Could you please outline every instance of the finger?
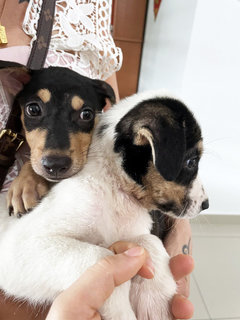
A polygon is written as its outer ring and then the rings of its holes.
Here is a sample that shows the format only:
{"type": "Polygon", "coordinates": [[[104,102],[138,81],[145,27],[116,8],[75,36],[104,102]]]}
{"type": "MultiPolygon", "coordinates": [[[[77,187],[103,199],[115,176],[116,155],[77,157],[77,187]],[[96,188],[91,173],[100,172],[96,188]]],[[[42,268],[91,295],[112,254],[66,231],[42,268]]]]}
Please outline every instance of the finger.
{"type": "MultiPolygon", "coordinates": [[[[154,277],[154,267],[152,261],[148,252],[145,248],[144,250],[146,251],[144,253],[146,258],[145,261],[145,262],[138,272],[138,275],[145,278],[150,279],[154,277]]],[[[108,248],[116,254],[118,254],[122,253],[127,250],[134,247],[138,246],[138,244],[133,242],[125,241],[118,241],[114,243],[108,248]]]]}
{"type": "Polygon", "coordinates": [[[116,254],[119,254],[124,252],[129,249],[137,246],[137,244],[132,242],[126,241],[118,241],[114,243],[108,248],[108,249],[112,251],[116,254]]]}
{"type": "Polygon", "coordinates": [[[103,305],[105,301],[112,293],[115,287],[130,279],[136,274],[143,264],[145,260],[144,248],[140,247],[134,247],[123,253],[112,256],[108,256],[101,260],[93,266],[88,269],[72,286],[61,294],[58,299],[61,301],[61,308],[64,308],[63,304],[68,302],[68,309],[71,298],[74,297],[75,312],[83,317],[80,319],[91,319],[96,316],[96,311],[103,305]]]}
{"type": "Polygon", "coordinates": [[[174,296],[171,307],[173,316],[177,319],[191,319],[193,315],[194,311],[194,308],[192,303],[183,296],[178,294],[174,296]]]}
{"type": "Polygon", "coordinates": [[[170,268],[175,280],[177,281],[189,274],[193,271],[194,267],[194,261],[192,257],[188,255],[186,255],[180,254],[176,256],[172,258],[171,257],[169,264],[170,268]]]}

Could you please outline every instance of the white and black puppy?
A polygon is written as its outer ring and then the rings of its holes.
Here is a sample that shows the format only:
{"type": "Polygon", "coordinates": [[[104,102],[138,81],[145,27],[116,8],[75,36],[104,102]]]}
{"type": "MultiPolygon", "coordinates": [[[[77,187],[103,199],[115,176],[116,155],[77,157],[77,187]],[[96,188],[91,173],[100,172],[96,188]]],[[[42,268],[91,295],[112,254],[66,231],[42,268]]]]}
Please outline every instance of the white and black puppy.
{"type": "Polygon", "coordinates": [[[169,268],[169,257],[161,241],[150,233],[152,222],[149,211],[155,209],[173,217],[190,218],[195,216],[202,210],[208,208],[208,201],[202,186],[197,177],[198,163],[202,153],[202,138],[199,126],[191,113],[184,104],[159,92],[150,92],[132,96],[124,100],[103,115],[95,131],[89,153],[87,163],[82,171],[74,176],[57,184],[40,204],[28,215],[19,220],[10,217],[1,210],[0,227],[0,287],[7,294],[26,299],[33,303],[51,302],[60,292],[68,287],[90,266],[105,256],[114,254],[107,248],[114,242],[120,240],[129,240],[145,247],[151,256],[155,269],[154,279],[148,280],[137,276],[115,289],[100,311],[102,319],[125,320],[160,320],[170,320],[169,303],[176,291],[176,285],[169,268]]]}

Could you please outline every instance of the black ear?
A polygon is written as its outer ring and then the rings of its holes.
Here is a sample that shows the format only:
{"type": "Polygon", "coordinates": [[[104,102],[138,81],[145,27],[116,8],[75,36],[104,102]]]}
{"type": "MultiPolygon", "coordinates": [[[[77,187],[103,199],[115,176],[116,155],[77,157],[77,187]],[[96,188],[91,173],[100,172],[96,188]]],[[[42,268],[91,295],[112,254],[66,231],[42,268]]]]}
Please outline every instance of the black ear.
{"type": "Polygon", "coordinates": [[[186,148],[185,139],[185,131],[183,126],[181,127],[177,124],[172,125],[165,122],[163,123],[152,123],[151,128],[145,127],[140,128],[135,139],[135,144],[140,145],[144,145],[148,143],[151,145],[153,162],[156,168],[163,177],[165,179],[169,181],[175,180],[180,172],[182,165],[186,148]]]}
{"type": "Polygon", "coordinates": [[[102,109],[106,104],[106,99],[109,99],[111,103],[112,104],[113,104],[117,101],[116,100],[115,94],[112,88],[109,84],[104,81],[100,80],[93,80],[95,88],[96,88],[98,94],[100,99],[102,109]]]}
{"type": "Polygon", "coordinates": [[[23,84],[23,85],[29,82],[31,78],[31,70],[28,69],[28,68],[21,64],[10,61],[4,61],[0,60],[0,79],[5,72],[10,72],[12,77],[14,78],[23,84]]]}
{"type": "Polygon", "coordinates": [[[6,61],[0,60],[0,69],[7,68],[12,68],[12,67],[16,68],[20,68],[24,67],[24,65],[14,62],[10,61],[6,61]]]}

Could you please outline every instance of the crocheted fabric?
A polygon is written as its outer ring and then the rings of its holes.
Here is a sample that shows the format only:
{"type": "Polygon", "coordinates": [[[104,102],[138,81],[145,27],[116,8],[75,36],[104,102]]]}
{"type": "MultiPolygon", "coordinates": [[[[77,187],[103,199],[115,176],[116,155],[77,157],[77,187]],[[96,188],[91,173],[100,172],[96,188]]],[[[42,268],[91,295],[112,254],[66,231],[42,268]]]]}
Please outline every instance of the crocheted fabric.
{"type": "MultiPolygon", "coordinates": [[[[121,67],[122,59],[122,53],[120,49],[116,47],[111,36],[110,30],[111,12],[112,3],[111,0],[57,0],[56,3],[55,17],[49,51],[46,61],[46,65],[59,66],[64,66],[69,68],[88,77],[101,79],[105,80],[121,67]]],[[[37,24],[41,8],[42,0],[30,0],[23,24],[23,28],[26,33],[32,37],[33,42],[36,38],[36,34],[37,24]]]]}

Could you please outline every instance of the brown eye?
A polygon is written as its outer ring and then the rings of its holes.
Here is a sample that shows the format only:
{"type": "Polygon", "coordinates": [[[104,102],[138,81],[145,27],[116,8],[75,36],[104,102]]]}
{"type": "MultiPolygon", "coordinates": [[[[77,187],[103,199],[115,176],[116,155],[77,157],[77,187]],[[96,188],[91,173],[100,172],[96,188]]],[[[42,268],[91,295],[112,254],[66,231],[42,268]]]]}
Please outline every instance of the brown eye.
{"type": "Polygon", "coordinates": [[[94,118],[94,114],[92,110],[89,108],[87,108],[85,109],[80,112],[80,116],[81,120],[88,121],[92,120],[94,118]]]}
{"type": "Polygon", "coordinates": [[[38,103],[34,103],[36,102],[32,103],[31,103],[27,105],[25,111],[26,109],[26,113],[28,116],[35,117],[40,116],[42,114],[42,110],[38,103]]]}

